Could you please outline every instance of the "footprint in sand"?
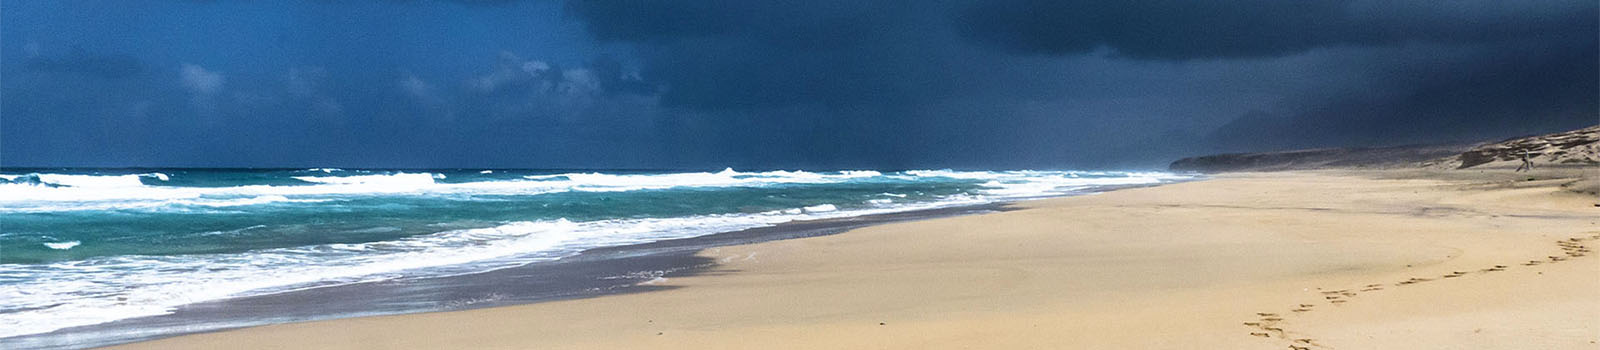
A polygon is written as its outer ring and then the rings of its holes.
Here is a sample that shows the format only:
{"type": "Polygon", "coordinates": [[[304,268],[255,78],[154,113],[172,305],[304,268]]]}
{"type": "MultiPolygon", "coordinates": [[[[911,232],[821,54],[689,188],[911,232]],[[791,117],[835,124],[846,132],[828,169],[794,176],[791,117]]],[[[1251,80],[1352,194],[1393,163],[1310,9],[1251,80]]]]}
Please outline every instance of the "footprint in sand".
{"type": "Polygon", "coordinates": [[[1590,249],[1586,246],[1576,243],[1562,242],[1558,242],[1564,252],[1569,255],[1575,257],[1583,256],[1590,252],[1590,249]]]}
{"type": "Polygon", "coordinates": [[[1305,308],[1297,308],[1290,311],[1298,313],[1302,312],[1306,312],[1311,311],[1311,309],[1305,308]]]}
{"type": "Polygon", "coordinates": [[[1273,322],[1281,321],[1282,319],[1283,318],[1275,317],[1266,317],[1261,319],[1264,321],[1273,322]]]}
{"type": "Polygon", "coordinates": [[[1330,303],[1337,304],[1344,303],[1348,301],[1346,300],[1331,300],[1330,303]]]}
{"type": "Polygon", "coordinates": [[[1270,337],[1270,334],[1261,332],[1251,332],[1250,335],[1260,337],[1270,337]]]}
{"type": "Polygon", "coordinates": [[[1397,286],[1404,285],[1415,284],[1434,280],[1430,278],[1418,278],[1414,277],[1404,281],[1400,282],[1396,284],[1397,286]]]}

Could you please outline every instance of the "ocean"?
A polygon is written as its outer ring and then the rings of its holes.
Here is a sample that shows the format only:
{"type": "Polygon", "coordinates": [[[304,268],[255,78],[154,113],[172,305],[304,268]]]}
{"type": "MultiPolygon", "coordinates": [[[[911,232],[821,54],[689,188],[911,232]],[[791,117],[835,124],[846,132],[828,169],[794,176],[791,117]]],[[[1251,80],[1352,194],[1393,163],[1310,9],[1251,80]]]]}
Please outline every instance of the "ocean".
{"type": "Polygon", "coordinates": [[[0,340],[171,313],[185,305],[383,281],[470,275],[568,258],[587,250],[688,238],[798,222],[987,204],[1029,198],[1090,193],[1114,187],[1148,185],[1187,180],[1191,175],[1150,172],[1076,171],[736,171],[732,169],[701,172],[519,170],[395,170],[321,168],[249,170],[225,169],[0,169],[0,340]]]}

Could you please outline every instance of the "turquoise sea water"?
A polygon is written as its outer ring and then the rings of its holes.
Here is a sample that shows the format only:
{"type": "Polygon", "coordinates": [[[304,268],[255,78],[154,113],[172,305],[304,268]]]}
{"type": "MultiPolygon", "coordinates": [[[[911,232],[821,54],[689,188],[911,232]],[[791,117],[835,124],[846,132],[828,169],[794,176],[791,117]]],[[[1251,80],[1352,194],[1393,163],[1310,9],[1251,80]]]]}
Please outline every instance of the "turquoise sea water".
{"type": "Polygon", "coordinates": [[[473,273],[569,256],[585,249],[689,237],[804,220],[936,208],[1087,191],[1108,186],[1155,184],[1186,179],[1183,175],[1160,173],[1052,171],[914,171],[620,172],[507,170],[446,170],[424,171],[313,169],[267,170],[102,170],[12,169],[0,171],[0,338],[166,313],[176,306],[203,301],[389,278],[473,273]]]}

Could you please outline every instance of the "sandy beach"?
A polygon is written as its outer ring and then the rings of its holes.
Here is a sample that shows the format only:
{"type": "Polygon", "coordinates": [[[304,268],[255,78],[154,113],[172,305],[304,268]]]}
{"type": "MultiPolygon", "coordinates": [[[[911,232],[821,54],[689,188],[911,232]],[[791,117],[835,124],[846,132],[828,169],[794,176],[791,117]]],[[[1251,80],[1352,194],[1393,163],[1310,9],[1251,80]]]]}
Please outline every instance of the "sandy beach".
{"type": "Polygon", "coordinates": [[[253,1],[0,1],[0,237],[0,350],[157,349],[1068,349],[1073,350],[1600,349],[1600,149],[1600,1],[1113,1],[959,0],[889,1],[515,0],[253,1]]]}
{"type": "Polygon", "coordinates": [[[1594,197],[1561,188],[1580,173],[1592,179],[1600,175],[1592,168],[1542,171],[1530,176],[1502,170],[1449,172],[1449,177],[1423,171],[1335,171],[1229,174],[1202,181],[1017,203],[1012,211],[873,226],[835,235],[708,249],[698,253],[718,263],[704,272],[654,281],[657,291],[465,311],[358,318],[267,326],[185,336],[119,346],[124,349],[474,348],[479,349],[1362,349],[1595,349],[1600,338],[1600,258],[1589,250],[1600,244],[1600,210],[1594,197]]]}

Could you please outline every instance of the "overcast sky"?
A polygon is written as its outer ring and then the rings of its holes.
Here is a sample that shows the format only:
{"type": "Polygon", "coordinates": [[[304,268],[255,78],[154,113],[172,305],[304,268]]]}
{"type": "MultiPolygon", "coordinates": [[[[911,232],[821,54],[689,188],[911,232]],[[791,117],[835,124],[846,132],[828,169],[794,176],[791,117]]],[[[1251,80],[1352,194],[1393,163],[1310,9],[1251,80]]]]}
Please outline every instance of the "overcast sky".
{"type": "Polygon", "coordinates": [[[1600,123],[1597,1],[1249,1],[849,0],[493,1],[4,1],[0,15],[0,166],[429,167],[754,169],[927,168],[1153,168],[1179,157],[1216,152],[1472,141],[1570,129],[1600,123]]]}

